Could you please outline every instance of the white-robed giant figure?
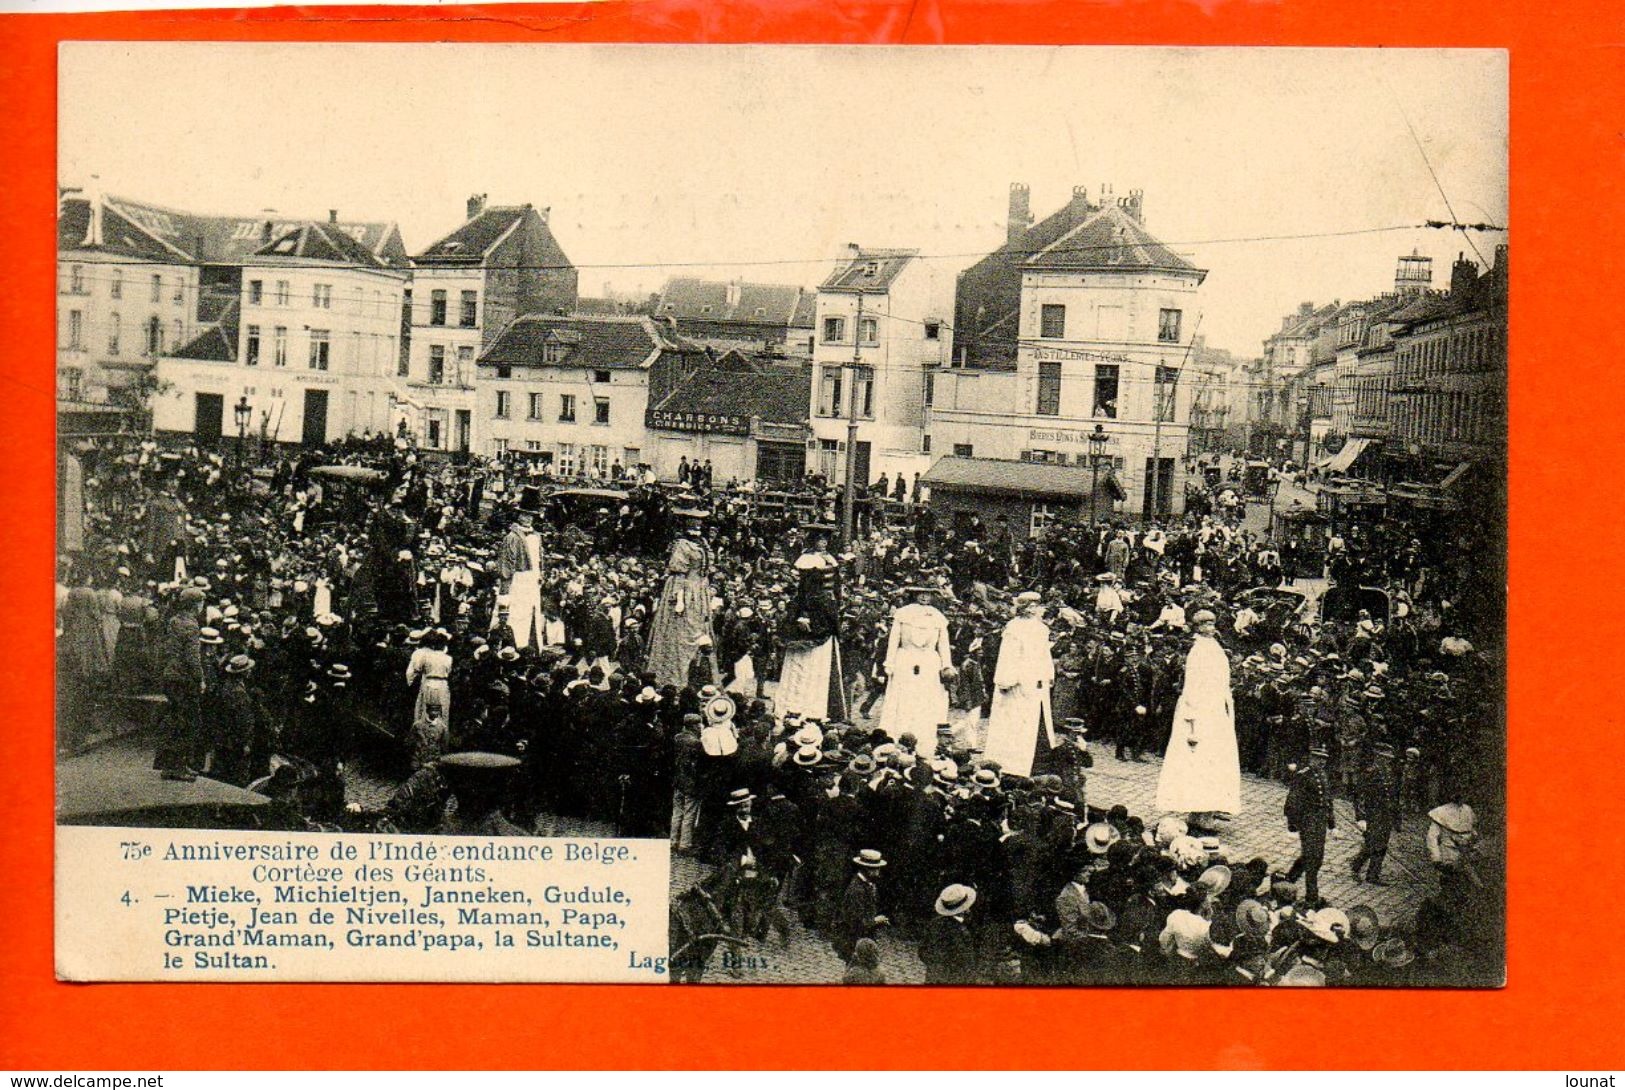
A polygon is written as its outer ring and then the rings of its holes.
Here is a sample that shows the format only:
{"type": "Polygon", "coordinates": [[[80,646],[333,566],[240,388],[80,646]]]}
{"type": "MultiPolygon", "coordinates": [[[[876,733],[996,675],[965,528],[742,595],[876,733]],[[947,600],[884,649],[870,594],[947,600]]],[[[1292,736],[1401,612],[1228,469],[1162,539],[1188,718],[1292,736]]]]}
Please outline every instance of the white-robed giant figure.
{"type": "Polygon", "coordinates": [[[915,600],[898,608],[893,615],[884,664],[887,679],[879,726],[895,741],[908,732],[915,737],[920,755],[934,756],[938,725],[949,722],[949,696],[946,683],[953,675],[952,651],[946,617],[932,604],[933,590],[927,586],[910,588],[915,600]]]}
{"type": "Polygon", "coordinates": [[[1156,803],[1162,811],[1186,812],[1199,821],[1210,814],[1236,814],[1240,812],[1240,767],[1235,727],[1229,663],[1225,651],[1215,638],[1216,620],[1213,613],[1204,609],[1195,613],[1194,624],[1197,635],[1186,658],[1183,687],[1175,709],[1173,729],[1160,774],[1156,803]]]}
{"type": "Polygon", "coordinates": [[[1033,768],[1056,744],[1050,694],[1055,674],[1049,627],[1044,623],[1041,596],[1027,591],[1016,598],[1020,612],[1004,626],[993,680],[995,688],[989,718],[984,758],[998,762],[1004,772],[1025,777],[1033,775],[1033,768]]]}

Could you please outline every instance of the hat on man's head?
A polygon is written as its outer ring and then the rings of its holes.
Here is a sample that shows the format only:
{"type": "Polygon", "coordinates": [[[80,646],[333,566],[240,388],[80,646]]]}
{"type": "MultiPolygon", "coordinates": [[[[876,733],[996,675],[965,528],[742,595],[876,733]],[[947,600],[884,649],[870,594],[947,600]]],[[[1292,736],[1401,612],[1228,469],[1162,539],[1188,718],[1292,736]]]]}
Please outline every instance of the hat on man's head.
{"type": "Polygon", "coordinates": [[[232,657],[227,663],[224,669],[227,674],[239,674],[246,673],[254,668],[256,661],[244,654],[239,654],[232,657]]]}
{"type": "Polygon", "coordinates": [[[964,915],[974,904],[977,898],[977,891],[969,886],[955,883],[943,889],[936,901],[934,908],[937,914],[946,917],[956,917],[964,915]]]}
{"type": "Polygon", "coordinates": [[[1349,936],[1360,949],[1369,952],[1377,945],[1381,929],[1380,916],[1370,905],[1360,904],[1351,908],[1348,913],[1350,923],[1349,936]]]}
{"type": "Polygon", "coordinates": [[[1084,832],[1084,840],[1088,853],[1092,856],[1102,856],[1108,852],[1112,844],[1120,840],[1120,834],[1114,826],[1104,822],[1096,822],[1089,825],[1084,832]]]}
{"type": "Polygon", "coordinates": [[[1196,884],[1204,893],[1215,896],[1223,894],[1230,886],[1232,879],[1232,873],[1229,867],[1221,864],[1207,868],[1197,880],[1196,884]]]}
{"type": "Polygon", "coordinates": [[[1098,901],[1093,901],[1085,906],[1083,916],[1084,925],[1089,931],[1100,934],[1109,933],[1115,929],[1117,921],[1113,912],[1105,903],[1098,901]]]}
{"type": "Polygon", "coordinates": [[[801,745],[792,757],[794,763],[803,767],[811,767],[819,764],[822,758],[822,750],[816,745],[801,745]]]}
{"type": "Polygon", "coordinates": [[[873,849],[862,849],[857,855],[852,858],[852,862],[862,868],[873,870],[877,870],[886,866],[887,864],[880,851],[873,849]]]}
{"type": "Polygon", "coordinates": [[[1240,933],[1259,939],[1267,939],[1270,928],[1270,919],[1268,909],[1256,899],[1248,898],[1238,904],[1235,913],[1235,922],[1240,933]]]}
{"type": "Polygon", "coordinates": [[[749,788],[737,788],[730,792],[726,805],[730,807],[737,807],[753,801],[756,797],[749,788]]]}
{"type": "Polygon", "coordinates": [[[224,640],[219,631],[212,627],[205,627],[200,629],[200,643],[207,645],[216,645],[223,644],[224,640]]]}

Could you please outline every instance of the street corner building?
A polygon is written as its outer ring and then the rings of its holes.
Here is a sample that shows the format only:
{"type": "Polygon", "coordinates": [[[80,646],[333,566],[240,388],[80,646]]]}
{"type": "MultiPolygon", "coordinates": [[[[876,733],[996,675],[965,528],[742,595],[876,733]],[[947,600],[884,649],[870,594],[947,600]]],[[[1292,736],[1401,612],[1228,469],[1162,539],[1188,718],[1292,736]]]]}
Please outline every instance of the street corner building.
{"type": "Polygon", "coordinates": [[[930,474],[957,496],[1027,494],[1026,516],[1038,527],[1059,507],[1076,512],[1097,504],[1097,512],[1167,519],[1184,512],[1184,465],[1195,385],[1188,376],[1200,321],[1199,290],[1207,273],[1157,240],[1146,227],[1142,192],[1114,198],[1108,189],[1092,201],[1085,187],[1076,187],[1067,205],[1033,225],[1027,188],[1019,183],[1011,187],[1007,243],[959,275],[955,303],[955,348],[952,365],[934,377],[927,445],[940,456],[985,464],[979,469],[942,462],[930,474]],[[1034,473],[1017,469],[1011,462],[1083,468],[1081,473],[1034,473]],[[979,493],[973,485],[1003,479],[1005,487],[979,493]]]}

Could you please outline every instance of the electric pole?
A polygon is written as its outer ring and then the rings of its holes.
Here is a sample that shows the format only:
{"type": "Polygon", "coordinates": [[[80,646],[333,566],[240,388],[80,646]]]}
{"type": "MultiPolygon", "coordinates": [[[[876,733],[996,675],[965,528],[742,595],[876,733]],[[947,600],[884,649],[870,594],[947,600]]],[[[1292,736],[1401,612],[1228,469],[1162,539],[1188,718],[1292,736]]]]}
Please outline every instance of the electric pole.
{"type": "Polygon", "coordinates": [[[860,288],[857,297],[856,319],[854,325],[854,348],[852,362],[850,366],[851,376],[846,393],[848,400],[848,411],[844,493],[845,499],[842,532],[843,544],[850,546],[854,536],[856,491],[856,465],[858,418],[857,383],[861,358],[861,344],[864,297],[860,288]]]}

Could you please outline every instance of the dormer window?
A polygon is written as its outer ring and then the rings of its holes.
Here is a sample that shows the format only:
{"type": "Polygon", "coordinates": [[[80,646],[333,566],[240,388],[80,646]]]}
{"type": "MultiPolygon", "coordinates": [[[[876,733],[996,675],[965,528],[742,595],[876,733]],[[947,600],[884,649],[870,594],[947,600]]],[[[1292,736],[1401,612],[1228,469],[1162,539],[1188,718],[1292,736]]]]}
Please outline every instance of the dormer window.
{"type": "Polygon", "coordinates": [[[543,347],[543,359],[545,363],[553,364],[561,362],[567,354],[568,350],[566,345],[556,342],[548,342],[543,347]]]}
{"type": "Polygon", "coordinates": [[[712,312],[712,306],[708,304],[702,306],[700,311],[704,314],[708,314],[712,312]]]}
{"type": "Polygon", "coordinates": [[[293,237],[287,237],[276,243],[273,250],[278,253],[291,253],[295,249],[296,241],[293,237]]]}
{"type": "Polygon", "coordinates": [[[766,313],[765,308],[761,307],[755,308],[754,313],[756,317],[764,317],[766,313]]]}
{"type": "Polygon", "coordinates": [[[879,273],[879,261],[868,261],[864,268],[864,275],[866,278],[873,279],[877,278],[879,273]]]}
{"type": "Polygon", "coordinates": [[[454,253],[460,250],[462,246],[461,241],[451,241],[443,244],[442,250],[447,253],[454,253]]]}

